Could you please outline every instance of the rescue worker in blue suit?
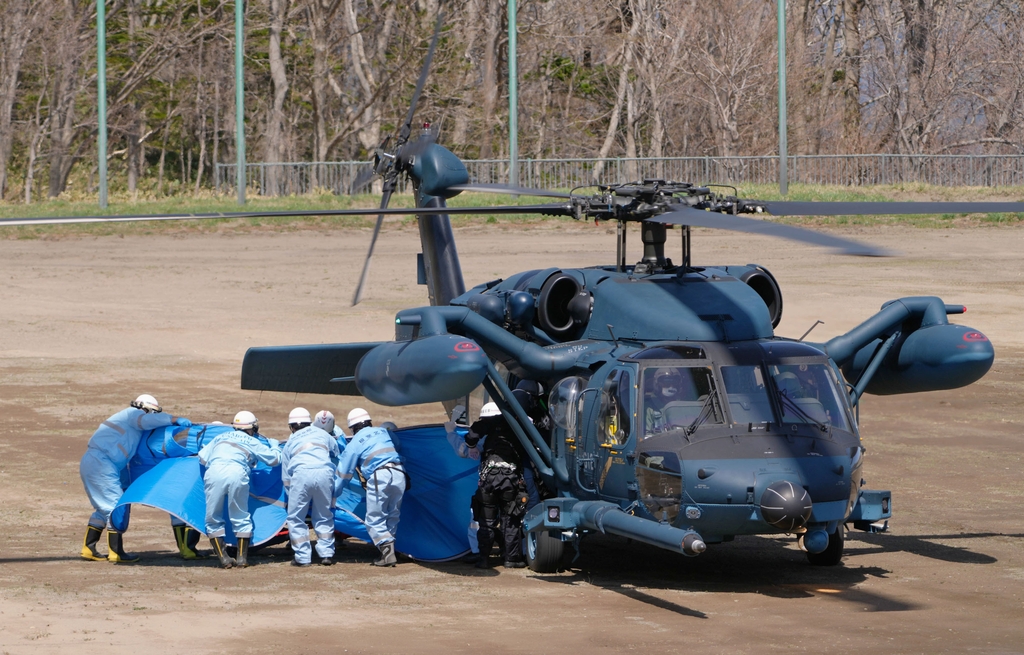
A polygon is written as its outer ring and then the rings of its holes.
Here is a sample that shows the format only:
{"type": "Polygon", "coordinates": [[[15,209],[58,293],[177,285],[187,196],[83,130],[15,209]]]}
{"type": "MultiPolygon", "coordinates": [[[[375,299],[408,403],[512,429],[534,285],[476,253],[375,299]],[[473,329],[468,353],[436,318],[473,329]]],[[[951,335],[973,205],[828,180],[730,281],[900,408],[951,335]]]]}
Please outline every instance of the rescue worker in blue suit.
{"type": "Polygon", "coordinates": [[[402,498],[407,486],[406,474],[401,459],[387,430],[383,428],[374,428],[369,415],[364,408],[355,408],[348,414],[348,425],[353,435],[341,456],[338,466],[339,480],[343,488],[358,471],[365,482],[366,496],[366,511],[365,522],[368,534],[381,553],[381,557],[372,563],[376,566],[387,567],[394,566],[397,562],[395,551],[395,537],[399,520],[402,498]]]}
{"type": "Polygon", "coordinates": [[[333,434],[335,419],[329,411],[320,411],[312,422],[308,411],[300,407],[292,410],[289,416],[289,430],[293,433],[281,449],[282,481],[288,493],[288,507],[287,526],[294,557],[292,562],[294,566],[307,567],[311,565],[311,551],[309,533],[305,520],[307,513],[311,514],[313,527],[317,538],[316,550],[321,559],[321,565],[328,566],[333,565],[334,547],[334,476],[339,457],[337,441],[333,434]]]}
{"type": "Polygon", "coordinates": [[[282,452],[276,442],[266,444],[255,436],[258,431],[258,419],[249,411],[240,411],[235,415],[232,425],[235,430],[217,436],[198,452],[200,464],[206,467],[204,475],[204,486],[206,501],[206,532],[223,568],[248,567],[247,552],[254,528],[248,508],[249,484],[249,472],[261,461],[270,466],[277,466],[282,452]],[[226,532],[223,510],[225,499],[228,504],[228,515],[237,543],[237,558],[232,558],[227,554],[224,539],[226,532]]]}
{"type": "Polygon", "coordinates": [[[80,462],[80,475],[86,492],[95,511],[90,518],[80,557],[90,560],[106,560],[116,563],[137,561],[138,557],[124,553],[121,533],[113,529],[110,519],[111,514],[123,494],[122,474],[126,469],[129,461],[135,454],[142,437],[142,432],[171,425],[190,427],[191,423],[188,419],[165,414],[155,398],[148,394],[142,394],[132,401],[129,407],[113,415],[103,422],[90,438],[87,449],[80,462]],[[108,531],[108,555],[104,557],[95,549],[104,528],[108,531]]]}

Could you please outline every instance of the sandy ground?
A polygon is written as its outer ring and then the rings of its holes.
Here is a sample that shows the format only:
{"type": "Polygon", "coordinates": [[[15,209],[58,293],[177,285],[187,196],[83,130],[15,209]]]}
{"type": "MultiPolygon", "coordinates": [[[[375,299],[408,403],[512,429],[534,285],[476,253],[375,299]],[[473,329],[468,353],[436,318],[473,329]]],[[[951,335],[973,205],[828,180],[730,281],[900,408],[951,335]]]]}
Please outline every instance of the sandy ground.
{"type": "MultiPolygon", "coordinates": [[[[295,405],[347,414],[355,399],[240,391],[238,379],[242,355],[249,346],[388,339],[396,309],[425,303],[425,289],[415,284],[416,231],[395,226],[380,239],[367,300],[357,308],[348,307],[369,231],[113,237],[0,242],[0,653],[104,652],[270,653],[298,651],[370,653],[511,652],[827,652],[858,651],[1024,653],[1024,303],[1024,227],[937,230],[873,227],[842,233],[904,252],[891,260],[847,258],[770,239],[699,232],[694,251],[696,264],[763,263],[777,276],[786,298],[781,335],[798,336],[819,318],[815,341],[842,333],[874,313],[884,301],[904,295],[935,295],[970,308],[958,321],[984,331],[995,343],[997,360],[987,378],[964,390],[864,400],[862,415],[869,487],[893,489],[895,514],[889,535],[851,534],[842,567],[811,568],[789,538],[739,538],[691,560],[613,539],[586,541],[583,556],[562,574],[540,576],[527,571],[479,571],[463,564],[405,564],[383,572],[368,566],[370,548],[349,541],[334,568],[294,569],[283,546],[266,550],[248,570],[220,571],[212,561],[188,564],[177,558],[166,515],[137,510],[125,542],[144,559],[134,566],[82,561],[77,556],[90,508],[78,477],[78,461],[95,426],[142,391],[156,395],[170,411],[199,420],[228,420],[240,408],[256,412],[270,436],[284,437],[286,412],[295,405]]],[[[613,260],[614,236],[607,228],[561,222],[527,228],[497,225],[456,231],[466,279],[473,284],[535,267],[592,265],[613,260]]],[[[405,424],[442,419],[439,405],[387,410],[369,406],[375,417],[405,424]]],[[[639,258],[639,237],[632,236],[633,259],[639,258]]]]}

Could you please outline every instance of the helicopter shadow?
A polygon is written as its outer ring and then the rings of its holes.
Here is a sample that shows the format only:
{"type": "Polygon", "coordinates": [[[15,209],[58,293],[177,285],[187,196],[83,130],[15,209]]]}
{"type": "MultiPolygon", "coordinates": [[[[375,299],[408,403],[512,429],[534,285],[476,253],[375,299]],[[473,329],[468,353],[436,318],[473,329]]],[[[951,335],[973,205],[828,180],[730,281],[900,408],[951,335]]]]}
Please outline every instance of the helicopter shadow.
{"type": "Polygon", "coordinates": [[[821,567],[809,565],[804,554],[780,539],[752,537],[713,548],[698,558],[691,558],[616,537],[591,535],[582,543],[580,557],[566,566],[562,575],[552,576],[536,575],[535,579],[548,583],[569,585],[584,584],[604,589],[649,606],[693,618],[708,618],[704,612],[660,597],[657,592],[684,592],[730,594],[753,594],[782,599],[801,599],[823,596],[862,607],[865,611],[880,612],[907,611],[918,609],[919,605],[859,588],[859,584],[873,578],[885,579],[891,573],[888,569],[872,566],[855,566],[848,560],[845,566],[821,567]]]}
{"type": "Polygon", "coordinates": [[[938,542],[943,541],[979,539],[995,537],[1006,537],[1014,539],[1024,539],[1024,534],[988,533],[969,533],[918,535],[898,535],[890,533],[868,533],[856,532],[849,535],[846,542],[845,555],[852,556],[882,552],[892,553],[905,552],[919,556],[946,562],[962,564],[994,564],[999,560],[990,555],[972,550],[966,547],[955,547],[938,542]],[[857,547],[852,544],[862,542],[871,547],[857,547]]]}

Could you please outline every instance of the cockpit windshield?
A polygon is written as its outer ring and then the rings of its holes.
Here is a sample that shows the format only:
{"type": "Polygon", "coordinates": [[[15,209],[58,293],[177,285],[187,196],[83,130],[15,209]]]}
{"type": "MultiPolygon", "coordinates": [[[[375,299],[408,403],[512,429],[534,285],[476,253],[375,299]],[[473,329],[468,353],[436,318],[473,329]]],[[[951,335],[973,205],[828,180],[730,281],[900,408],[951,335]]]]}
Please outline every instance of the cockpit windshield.
{"type": "Polygon", "coordinates": [[[746,423],[755,424],[771,423],[775,422],[767,387],[761,365],[743,366],[721,366],[722,375],[731,415],[734,423],[742,424],[746,423]]]}
{"type": "Polygon", "coordinates": [[[779,397],[779,403],[783,416],[783,423],[805,423],[850,430],[834,371],[825,364],[808,363],[788,365],[768,365],[779,397]]]}
{"type": "Polygon", "coordinates": [[[642,382],[644,427],[645,436],[676,429],[687,429],[691,432],[704,423],[722,424],[723,418],[717,400],[711,367],[653,366],[644,369],[642,382]]]}

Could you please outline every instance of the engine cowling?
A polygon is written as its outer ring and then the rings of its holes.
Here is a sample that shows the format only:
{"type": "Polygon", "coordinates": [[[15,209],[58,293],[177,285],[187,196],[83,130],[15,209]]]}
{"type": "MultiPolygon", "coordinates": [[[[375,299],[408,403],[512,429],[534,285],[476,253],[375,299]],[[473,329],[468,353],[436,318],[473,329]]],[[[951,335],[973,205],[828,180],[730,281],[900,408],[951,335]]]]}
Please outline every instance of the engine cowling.
{"type": "Polygon", "coordinates": [[[720,267],[752,288],[766,305],[773,329],[781,322],[783,307],[783,302],[781,290],[773,275],[764,267],[754,264],[749,264],[745,266],[730,266],[720,267]]]}
{"type": "Polygon", "coordinates": [[[585,328],[593,309],[593,296],[575,277],[563,272],[556,272],[545,281],[541,288],[537,302],[536,321],[538,326],[554,340],[563,341],[575,339],[585,328]]]}

